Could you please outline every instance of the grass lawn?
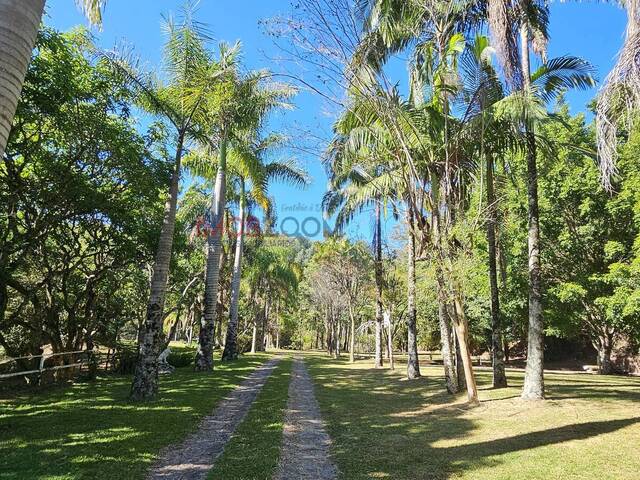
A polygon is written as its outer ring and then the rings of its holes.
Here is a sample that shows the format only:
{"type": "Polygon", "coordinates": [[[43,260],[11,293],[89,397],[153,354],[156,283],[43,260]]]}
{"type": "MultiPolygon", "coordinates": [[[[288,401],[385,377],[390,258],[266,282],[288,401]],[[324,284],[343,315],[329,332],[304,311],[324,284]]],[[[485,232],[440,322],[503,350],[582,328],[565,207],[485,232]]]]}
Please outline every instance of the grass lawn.
{"type": "Polygon", "coordinates": [[[231,364],[216,363],[214,374],[197,374],[189,366],[161,378],[161,394],[159,400],[145,404],[135,404],[127,401],[131,376],[110,376],[101,378],[94,384],[81,383],[66,387],[52,388],[43,392],[0,398],[0,480],[123,479],[141,479],[161,448],[180,441],[197,425],[202,417],[212,411],[217,402],[267,359],[269,355],[248,355],[231,364]]]}
{"type": "Polygon", "coordinates": [[[548,401],[527,404],[518,399],[524,376],[519,372],[508,372],[511,388],[491,391],[489,371],[478,371],[481,405],[475,408],[466,408],[463,396],[453,398],[443,392],[441,367],[425,366],[422,370],[424,378],[410,382],[403,379],[405,365],[398,361],[395,373],[385,370],[372,370],[372,360],[363,360],[351,365],[344,360],[335,361],[319,355],[309,355],[306,360],[316,384],[316,394],[333,440],[333,453],[343,479],[451,479],[486,480],[572,479],[625,480],[640,479],[640,378],[633,378],[576,374],[546,374],[548,401]]]}
{"type": "Polygon", "coordinates": [[[284,414],[286,407],[292,362],[290,358],[285,358],[278,365],[263,388],[243,422],[238,428],[208,477],[211,480],[269,480],[273,477],[278,464],[280,447],[282,439],[284,414]]]}

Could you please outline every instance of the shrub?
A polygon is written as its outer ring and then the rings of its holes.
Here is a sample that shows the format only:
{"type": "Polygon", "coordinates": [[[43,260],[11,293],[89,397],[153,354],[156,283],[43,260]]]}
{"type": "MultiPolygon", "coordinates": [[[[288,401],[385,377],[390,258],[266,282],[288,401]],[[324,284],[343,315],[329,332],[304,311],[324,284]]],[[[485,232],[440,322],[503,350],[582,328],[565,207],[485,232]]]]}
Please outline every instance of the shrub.
{"type": "Polygon", "coordinates": [[[167,358],[168,363],[173,366],[177,368],[187,367],[193,363],[194,359],[194,351],[180,351],[178,352],[172,351],[167,358]]]}

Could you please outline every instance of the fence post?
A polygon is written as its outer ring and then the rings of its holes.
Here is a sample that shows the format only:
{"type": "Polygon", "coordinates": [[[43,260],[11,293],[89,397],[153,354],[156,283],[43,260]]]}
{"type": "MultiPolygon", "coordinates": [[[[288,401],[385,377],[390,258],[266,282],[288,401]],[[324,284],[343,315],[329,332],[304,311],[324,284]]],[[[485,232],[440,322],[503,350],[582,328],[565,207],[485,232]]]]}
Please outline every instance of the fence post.
{"type": "Polygon", "coordinates": [[[39,370],[38,377],[38,383],[37,381],[38,386],[40,386],[42,381],[42,377],[44,369],[45,357],[43,353],[40,357],[39,367],[38,370],[39,370]]]}

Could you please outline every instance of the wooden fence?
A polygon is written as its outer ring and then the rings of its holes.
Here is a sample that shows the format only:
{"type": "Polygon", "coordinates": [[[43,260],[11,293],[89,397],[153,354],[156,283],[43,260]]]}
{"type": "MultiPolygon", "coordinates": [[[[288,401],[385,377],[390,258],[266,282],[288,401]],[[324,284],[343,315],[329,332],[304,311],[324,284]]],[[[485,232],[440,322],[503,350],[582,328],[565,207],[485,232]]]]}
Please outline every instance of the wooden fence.
{"type": "Polygon", "coordinates": [[[98,350],[84,350],[67,352],[49,353],[11,358],[0,361],[0,382],[21,378],[28,379],[27,383],[34,383],[41,384],[46,374],[52,373],[54,377],[58,376],[66,378],[86,372],[102,370],[107,371],[113,370],[115,362],[116,351],[110,348],[106,353],[98,350]],[[69,375],[59,375],[58,372],[69,372],[69,375]]]}

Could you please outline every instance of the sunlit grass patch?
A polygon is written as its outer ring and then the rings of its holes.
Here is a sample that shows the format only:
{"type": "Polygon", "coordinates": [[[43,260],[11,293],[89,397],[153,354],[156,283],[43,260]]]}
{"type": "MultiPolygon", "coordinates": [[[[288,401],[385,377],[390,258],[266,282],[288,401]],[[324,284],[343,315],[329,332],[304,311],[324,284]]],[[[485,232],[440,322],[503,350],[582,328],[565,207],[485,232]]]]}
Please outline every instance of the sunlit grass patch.
{"type": "Polygon", "coordinates": [[[593,478],[614,480],[639,478],[640,463],[636,452],[640,439],[640,379],[565,373],[546,374],[548,401],[536,403],[522,402],[519,397],[524,375],[518,371],[508,371],[510,388],[497,390],[490,389],[491,373],[487,368],[477,372],[482,405],[469,409],[463,395],[453,397],[445,393],[442,367],[422,365],[423,378],[413,381],[403,379],[406,366],[398,361],[396,372],[372,369],[372,360],[364,360],[351,364],[311,355],[307,361],[316,386],[316,394],[333,440],[333,454],[344,479],[438,479],[497,480],[563,479],[582,480],[593,478]]]}
{"type": "Polygon", "coordinates": [[[91,384],[83,383],[49,389],[38,393],[22,393],[9,398],[0,399],[0,480],[109,479],[141,479],[162,448],[181,441],[196,427],[203,416],[211,413],[216,404],[256,368],[268,359],[269,355],[249,355],[227,365],[216,361],[214,373],[208,374],[194,373],[191,368],[177,369],[173,374],[161,376],[161,394],[156,401],[142,404],[130,403],[127,398],[131,380],[130,376],[106,376],[91,384]]]}

